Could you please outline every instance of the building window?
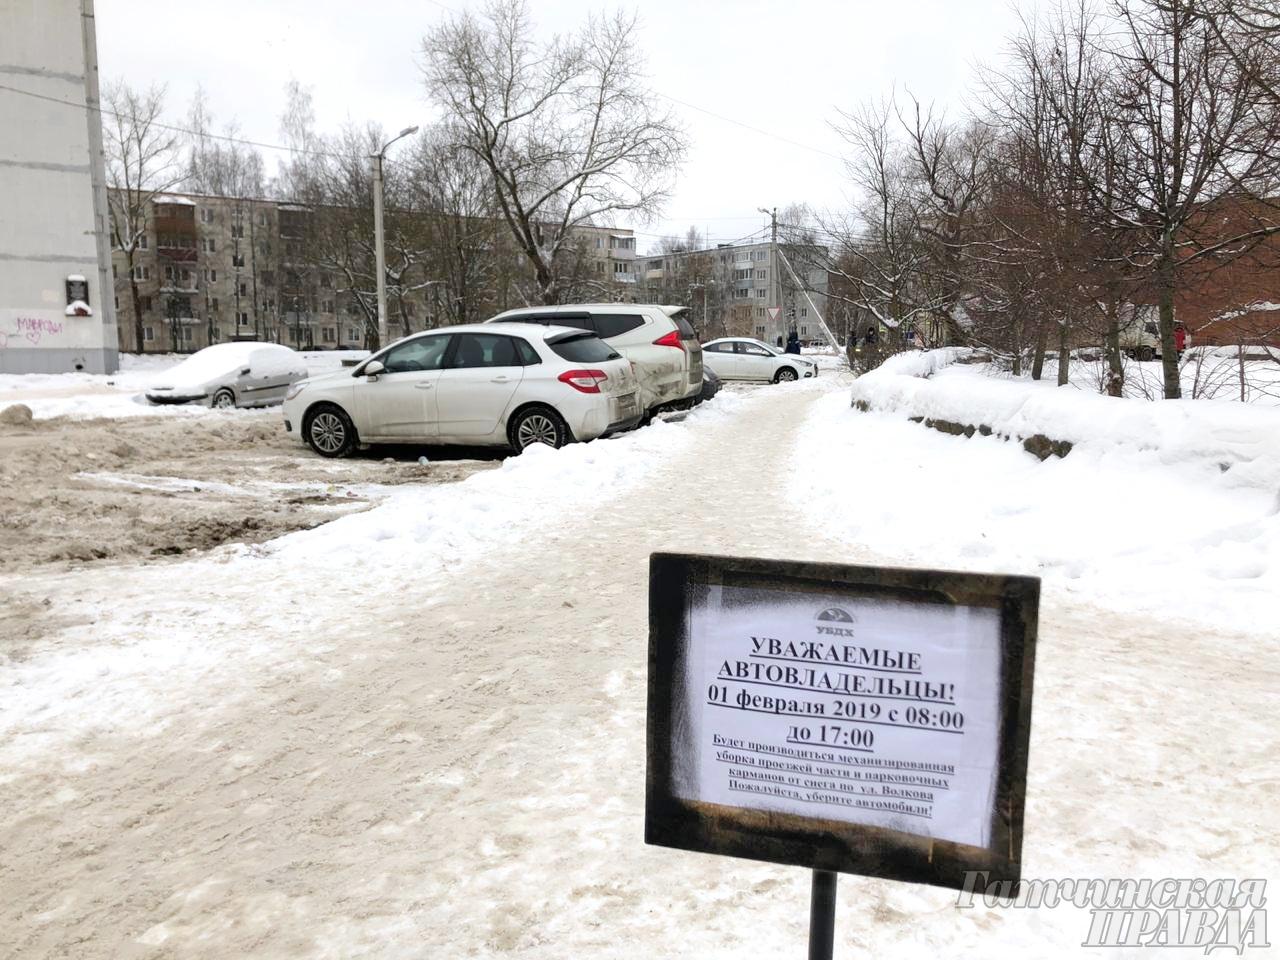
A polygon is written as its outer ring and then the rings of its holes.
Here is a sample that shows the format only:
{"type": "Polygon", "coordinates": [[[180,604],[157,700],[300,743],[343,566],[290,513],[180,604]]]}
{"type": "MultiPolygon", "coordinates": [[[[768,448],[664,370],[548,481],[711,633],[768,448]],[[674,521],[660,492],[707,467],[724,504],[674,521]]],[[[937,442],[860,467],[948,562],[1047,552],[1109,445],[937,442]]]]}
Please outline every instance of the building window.
{"type": "Polygon", "coordinates": [[[210,299],[210,308],[212,312],[217,312],[219,308],[219,299],[215,297],[210,299]]]}
{"type": "Polygon", "coordinates": [[[233,267],[238,267],[242,268],[245,266],[245,262],[243,254],[235,253],[232,258],[232,263],[233,267]]]}
{"type": "Polygon", "coordinates": [[[322,341],[326,343],[331,343],[335,341],[336,335],[336,330],[332,327],[322,327],[322,341]]]}
{"type": "Polygon", "coordinates": [[[143,341],[152,341],[155,339],[153,326],[143,326],[143,341]]]}
{"type": "Polygon", "coordinates": [[[216,252],[216,239],[212,237],[203,238],[203,251],[209,253],[216,252]]]}
{"type": "Polygon", "coordinates": [[[802,323],[799,328],[799,332],[801,336],[808,336],[808,326],[802,323]]]}
{"type": "Polygon", "coordinates": [[[807,307],[801,307],[799,311],[800,318],[807,317],[807,307]]]}
{"type": "Polygon", "coordinates": [[[237,287],[239,295],[243,297],[248,295],[248,286],[247,282],[241,281],[237,287]]]}
{"type": "Polygon", "coordinates": [[[757,318],[766,316],[766,310],[762,307],[756,307],[756,314],[757,318]]]}
{"type": "Polygon", "coordinates": [[[237,323],[239,327],[248,327],[250,324],[249,314],[243,311],[238,313],[237,318],[237,323]]]}
{"type": "Polygon", "coordinates": [[[347,336],[347,340],[353,342],[358,342],[360,339],[360,334],[359,327],[348,327],[347,336]]]}
{"type": "Polygon", "coordinates": [[[242,223],[234,223],[231,227],[231,237],[234,239],[242,239],[244,235],[244,229],[242,223]]]}
{"type": "Polygon", "coordinates": [[[175,278],[175,268],[172,266],[166,266],[164,269],[164,276],[166,280],[172,282],[175,278]]]}
{"type": "Polygon", "coordinates": [[[141,281],[145,281],[150,279],[150,270],[148,265],[135,265],[132,271],[132,276],[134,280],[141,281]]]}
{"type": "Polygon", "coordinates": [[[595,239],[595,245],[596,249],[602,249],[602,239],[598,235],[595,239]]]}
{"type": "Polygon", "coordinates": [[[326,289],[332,289],[332,279],[329,275],[325,274],[320,276],[319,283],[320,287],[326,289]]]}
{"type": "Polygon", "coordinates": [[[757,325],[755,328],[756,337],[761,339],[765,336],[766,330],[765,325],[757,325]]]}
{"type": "Polygon", "coordinates": [[[139,297],[140,306],[143,312],[150,312],[152,308],[152,302],[151,297],[148,295],[139,297]]]}
{"type": "Polygon", "coordinates": [[[148,245],[149,243],[147,233],[140,233],[137,239],[137,248],[144,250],[148,249],[148,245]]]}
{"type": "Polygon", "coordinates": [[[331,314],[334,312],[334,300],[323,300],[321,303],[321,312],[331,314]]]}
{"type": "Polygon", "coordinates": [[[205,269],[205,281],[211,283],[216,283],[218,278],[216,269],[205,269]]]}
{"type": "Polygon", "coordinates": [[[755,296],[760,299],[765,299],[767,296],[767,288],[757,288],[755,291],[755,296]]]}
{"type": "Polygon", "coordinates": [[[257,222],[259,226],[265,227],[267,224],[267,215],[266,211],[259,211],[258,213],[257,222]]]}
{"type": "Polygon", "coordinates": [[[734,280],[738,281],[750,279],[752,275],[752,270],[748,268],[744,268],[742,269],[735,269],[734,274],[734,280]]]}
{"type": "Polygon", "coordinates": [[[762,280],[767,279],[767,269],[757,269],[755,273],[756,279],[762,280]]]}
{"type": "Polygon", "coordinates": [[[200,221],[203,223],[208,224],[213,222],[213,211],[209,208],[205,207],[200,209],[200,221]]]}
{"type": "Polygon", "coordinates": [[[120,306],[118,294],[114,295],[114,306],[117,313],[120,309],[120,306]]]}
{"type": "Polygon", "coordinates": [[[629,273],[629,265],[627,262],[617,261],[614,264],[614,274],[625,274],[629,273]]]}

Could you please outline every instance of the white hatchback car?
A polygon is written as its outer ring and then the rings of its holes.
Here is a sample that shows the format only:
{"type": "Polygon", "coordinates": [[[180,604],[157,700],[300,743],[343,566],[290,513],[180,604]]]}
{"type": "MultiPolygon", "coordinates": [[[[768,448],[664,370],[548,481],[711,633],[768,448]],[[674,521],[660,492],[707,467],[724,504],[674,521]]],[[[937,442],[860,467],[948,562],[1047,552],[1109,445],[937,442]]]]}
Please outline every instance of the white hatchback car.
{"type": "Polygon", "coordinates": [[[722,380],[750,380],[770,382],[784,382],[817,376],[818,364],[795,354],[788,354],[777,350],[762,341],[750,338],[722,338],[703,344],[703,360],[722,380]]]}
{"type": "Polygon", "coordinates": [[[532,324],[512,324],[501,328],[472,324],[430,330],[395,342],[352,368],[296,383],[285,398],[285,428],[325,457],[342,457],[360,445],[387,443],[430,443],[511,447],[518,451],[536,442],[558,447],[575,440],[586,441],[637,425],[643,413],[631,364],[594,335],[578,329],[532,324]]]}
{"type": "Polygon", "coordinates": [[[207,402],[214,407],[237,407],[264,406],[282,402],[288,387],[309,375],[304,358],[289,347],[271,343],[243,341],[218,344],[201,349],[173,367],[156,376],[145,391],[146,399],[155,404],[207,402]]]}
{"type": "Polygon", "coordinates": [[[702,363],[701,348],[695,331],[683,315],[688,311],[685,307],[644,304],[602,303],[532,307],[508,311],[490,319],[488,323],[528,322],[574,327],[594,333],[634,364],[640,387],[642,407],[649,416],[666,407],[691,405],[702,392],[702,363]]]}

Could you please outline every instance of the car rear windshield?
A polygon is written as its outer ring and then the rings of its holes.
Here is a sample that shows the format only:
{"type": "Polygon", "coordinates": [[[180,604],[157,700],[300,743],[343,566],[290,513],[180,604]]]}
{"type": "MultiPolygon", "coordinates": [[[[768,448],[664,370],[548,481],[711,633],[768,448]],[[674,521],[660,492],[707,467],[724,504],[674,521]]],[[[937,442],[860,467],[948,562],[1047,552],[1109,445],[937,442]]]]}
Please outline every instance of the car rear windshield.
{"type": "Polygon", "coordinates": [[[575,363],[594,363],[610,360],[619,359],[620,355],[598,337],[589,334],[567,335],[550,338],[547,343],[557,355],[566,360],[575,363]]]}
{"type": "Polygon", "coordinates": [[[693,327],[684,317],[683,312],[671,315],[671,319],[676,325],[679,330],[681,340],[697,340],[697,335],[693,327]]]}

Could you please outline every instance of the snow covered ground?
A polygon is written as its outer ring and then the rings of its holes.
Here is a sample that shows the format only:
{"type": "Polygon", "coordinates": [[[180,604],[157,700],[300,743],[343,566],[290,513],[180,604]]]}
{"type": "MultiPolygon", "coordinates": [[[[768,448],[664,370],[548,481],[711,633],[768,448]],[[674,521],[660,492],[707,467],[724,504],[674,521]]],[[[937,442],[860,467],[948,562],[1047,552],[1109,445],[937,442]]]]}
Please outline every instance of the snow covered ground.
{"type": "Polygon", "coordinates": [[[1280,614],[1280,409],[1219,401],[1156,402],[1111,398],[1030,381],[991,377],[983,366],[948,365],[949,351],[902,355],[854,383],[853,395],[877,412],[859,414],[834,395],[817,404],[800,442],[802,458],[814,468],[797,476],[794,487],[817,517],[831,517],[850,538],[918,560],[967,569],[997,569],[1046,576],[1052,586],[1084,602],[1248,630],[1280,614]],[[1069,456],[1039,462],[1015,443],[997,437],[949,437],[924,429],[904,435],[890,455],[866,463],[865,449],[885,446],[909,416],[988,426],[1005,435],[1024,438],[1039,434],[1075,444],[1069,456]],[[860,477],[857,490],[839,481],[852,473],[860,477]]]}
{"type": "MultiPolygon", "coordinates": [[[[1040,572],[1044,579],[1023,872],[1032,877],[1277,877],[1274,526],[1264,490],[1198,464],[1083,442],[1065,460],[1040,462],[1013,443],[952,438],[909,422],[903,412],[860,413],[850,408],[848,378],[833,367],[814,381],[729,391],[680,421],[605,441],[508,459],[502,466],[449,486],[396,488],[378,508],[260,545],[162,563],[108,564],[37,576],[0,576],[0,956],[742,957],[803,954],[809,889],[804,870],[648,848],[642,844],[648,556],[654,549],[1040,572]],[[1165,531],[1126,514],[1150,506],[1187,510],[1188,527],[1165,531]],[[1252,569],[1210,568],[1252,550],[1252,569]]],[[[838,955],[1074,955],[1089,928],[1088,914],[1068,907],[1031,911],[959,909],[947,891],[841,877],[837,920],[838,955]]]]}
{"type": "MultiPolygon", "coordinates": [[[[120,371],[109,375],[81,373],[51,374],[0,374],[0,409],[15,403],[23,403],[30,407],[36,420],[57,417],[84,418],[115,418],[137,416],[235,416],[235,411],[212,411],[207,407],[195,404],[158,406],[148,403],[142,394],[148,383],[158,374],[180,363],[188,355],[170,354],[120,354],[120,371]]],[[[368,351],[302,351],[310,374],[314,375],[340,368],[343,359],[366,357],[368,351]]]]}

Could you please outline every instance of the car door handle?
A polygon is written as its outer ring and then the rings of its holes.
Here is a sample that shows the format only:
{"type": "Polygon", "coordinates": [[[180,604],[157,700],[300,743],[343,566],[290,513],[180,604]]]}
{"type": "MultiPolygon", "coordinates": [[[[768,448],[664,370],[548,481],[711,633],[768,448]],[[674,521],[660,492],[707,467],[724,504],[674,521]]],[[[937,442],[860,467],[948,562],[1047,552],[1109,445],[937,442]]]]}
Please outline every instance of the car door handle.
{"type": "Polygon", "coordinates": [[[420,382],[414,384],[414,388],[422,390],[428,390],[434,388],[434,383],[428,382],[420,382]]]}
{"type": "Polygon", "coordinates": [[[502,383],[511,382],[511,378],[504,376],[500,376],[498,377],[492,378],[490,382],[495,383],[502,383]]]}

